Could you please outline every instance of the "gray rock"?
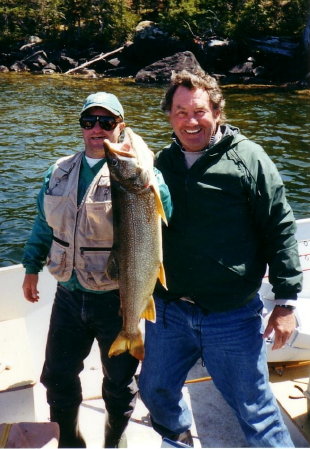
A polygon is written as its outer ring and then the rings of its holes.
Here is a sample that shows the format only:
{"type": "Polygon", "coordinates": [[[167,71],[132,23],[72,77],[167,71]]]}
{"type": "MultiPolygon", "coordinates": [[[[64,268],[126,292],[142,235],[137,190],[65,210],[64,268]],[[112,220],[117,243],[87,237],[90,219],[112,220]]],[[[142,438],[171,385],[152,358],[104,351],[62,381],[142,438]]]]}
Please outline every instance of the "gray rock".
{"type": "Polygon", "coordinates": [[[20,61],[16,61],[15,63],[10,66],[10,71],[19,72],[21,72],[30,71],[30,70],[26,64],[20,61]]]}
{"type": "Polygon", "coordinates": [[[193,72],[202,69],[196,58],[193,53],[189,51],[180,52],[162,59],[152,64],[147,66],[139,71],[136,75],[135,80],[138,83],[166,83],[170,81],[172,70],[177,72],[185,69],[193,72]]]}
{"type": "Polygon", "coordinates": [[[254,65],[252,61],[247,61],[247,62],[234,66],[233,68],[229,70],[230,73],[237,74],[244,74],[253,75],[253,73],[254,65]]]}

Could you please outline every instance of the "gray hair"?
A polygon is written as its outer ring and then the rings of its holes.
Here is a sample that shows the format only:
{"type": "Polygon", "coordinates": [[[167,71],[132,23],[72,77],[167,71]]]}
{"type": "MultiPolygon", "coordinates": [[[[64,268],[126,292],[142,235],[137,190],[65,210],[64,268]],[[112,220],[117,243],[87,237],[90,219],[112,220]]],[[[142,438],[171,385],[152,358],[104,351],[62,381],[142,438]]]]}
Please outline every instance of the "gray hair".
{"type": "Polygon", "coordinates": [[[162,110],[167,113],[171,111],[174,93],[180,85],[191,90],[199,88],[206,90],[208,94],[214,109],[220,111],[219,120],[221,124],[226,120],[225,111],[224,113],[225,101],[222,92],[216,79],[213,77],[207,74],[202,70],[198,70],[194,72],[190,72],[186,70],[183,70],[179,72],[172,72],[171,80],[163,99],[161,105],[162,110]]]}

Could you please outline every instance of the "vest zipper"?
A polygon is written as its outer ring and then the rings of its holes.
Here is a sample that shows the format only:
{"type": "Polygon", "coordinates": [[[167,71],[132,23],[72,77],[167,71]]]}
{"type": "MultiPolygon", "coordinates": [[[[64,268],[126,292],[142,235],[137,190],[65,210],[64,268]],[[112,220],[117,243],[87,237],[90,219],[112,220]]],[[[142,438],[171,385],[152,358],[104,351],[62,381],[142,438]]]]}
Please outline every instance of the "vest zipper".
{"type": "MultiPolygon", "coordinates": [[[[94,181],[94,180],[98,178],[98,182],[100,181],[99,180],[102,175],[101,170],[102,172],[102,168],[101,168],[88,187],[79,205],[77,205],[77,209],[75,225],[74,232],[73,240],[74,244],[73,259],[73,269],[75,269],[76,253],[76,232],[78,224],[79,218],[79,213],[82,207],[86,201],[88,194],[93,185],[94,181]]],[[[88,251],[92,251],[111,250],[111,248],[96,248],[80,247],[81,254],[83,255],[84,252],[88,250],[88,251]]],[[[104,195],[108,196],[108,188],[106,188],[104,194],[104,195]]]]}
{"type": "MultiPolygon", "coordinates": [[[[94,180],[93,180],[88,187],[79,205],[77,205],[76,219],[75,224],[73,240],[74,244],[73,259],[73,269],[75,269],[76,253],[76,232],[78,224],[79,218],[79,213],[86,200],[88,193],[89,192],[91,187],[94,180]]],[[[81,253],[82,254],[83,254],[82,250],[81,253]]],[[[82,249],[82,248],[83,247],[79,248],[82,249]]]]}
{"type": "Polygon", "coordinates": [[[54,236],[53,235],[53,240],[61,245],[65,247],[69,247],[70,246],[69,243],[62,240],[54,236]]]}
{"type": "Polygon", "coordinates": [[[98,251],[111,251],[112,248],[110,247],[80,247],[81,254],[84,254],[84,252],[89,251],[95,252],[98,251]]]}

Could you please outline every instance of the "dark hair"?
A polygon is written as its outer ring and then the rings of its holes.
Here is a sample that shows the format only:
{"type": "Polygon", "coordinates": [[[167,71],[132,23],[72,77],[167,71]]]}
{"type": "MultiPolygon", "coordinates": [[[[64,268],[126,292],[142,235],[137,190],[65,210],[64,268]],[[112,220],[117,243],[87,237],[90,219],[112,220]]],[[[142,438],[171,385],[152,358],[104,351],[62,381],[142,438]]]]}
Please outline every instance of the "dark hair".
{"type": "Polygon", "coordinates": [[[198,70],[194,72],[190,72],[186,70],[183,70],[179,72],[172,72],[170,84],[161,103],[161,107],[164,112],[170,112],[172,107],[173,97],[178,87],[181,86],[188,88],[190,90],[200,88],[208,92],[209,97],[213,105],[214,109],[218,109],[220,112],[220,123],[224,122],[226,118],[224,111],[225,103],[222,92],[215,78],[207,74],[202,70],[198,70]]]}

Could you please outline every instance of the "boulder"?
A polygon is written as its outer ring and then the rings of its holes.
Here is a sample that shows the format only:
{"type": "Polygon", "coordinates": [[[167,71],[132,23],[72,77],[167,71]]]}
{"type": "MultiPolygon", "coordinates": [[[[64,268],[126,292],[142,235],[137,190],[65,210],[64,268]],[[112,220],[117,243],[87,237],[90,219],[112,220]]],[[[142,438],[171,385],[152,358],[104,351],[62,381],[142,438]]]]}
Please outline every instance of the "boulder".
{"type": "Polygon", "coordinates": [[[0,71],[1,73],[8,72],[9,72],[9,68],[7,66],[1,65],[0,66],[0,71]]]}
{"type": "Polygon", "coordinates": [[[308,85],[310,85],[309,80],[310,60],[310,14],[309,14],[306,26],[303,33],[303,44],[304,56],[305,64],[306,80],[308,76],[308,82],[307,80],[308,85]]]}
{"type": "Polygon", "coordinates": [[[205,69],[208,73],[215,72],[226,72],[233,66],[239,63],[246,58],[243,54],[243,50],[237,44],[235,41],[226,39],[220,39],[212,38],[203,43],[201,47],[201,63],[205,69]]]}
{"type": "Polygon", "coordinates": [[[193,53],[189,51],[180,52],[168,57],[162,59],[142,69],[136,74],[135,79],[136,83],[168,83],[170,80],[172,71],[180,71],[184,69],[191,71],[196,71],[202,69],[196,58],[193,53]]]}
{"type": "Polygon", "coordinates": [[[252,58],[248,58],[251,59],[246,61],[246,62],[239,64],[238,64],[230,69],[229,72],[229,73],[236,74],[246,74],[252,76],[254,75],[254,61],[252,58]]]}
{"type": "Polygon", "coordinates": [[[16,61],[15,63],[10,66],[10,71],[19,72],[21,72],[30,71],[30,70],[26,64],[24,62],[20,61],[16,61]]]}
{"type": "Polygon", "coordinates": [[[45,52],[44,51],[40,51],[24,59],[22,62],[26,63],[28,67],[32,70],[40,70],[48,64],[47,60],[48,58],[45,52]]]}
{"type": "Polygon", "coordinates": [[[277,37],[278,36],[271,36],[267,37],[258,39],[252,38],[248,40],[252,48],[264,54],[270,55],[279,55],[291,58],[295,56],[300,46],[300,42],[296,41],[293,39],[277,37]]]}
{"type": "Polygon", "coordinates": [[[141,22],[136,26],[134,40],[145,39],[153,39],[164,38],[168,37],[168,33],[163,31],[155,22],[147,20],[141,22]]]}
{"type": "Polygon", "coordinates": [[[255,77],[261,77],[266,75],[266,68],[263,66],[260,65],[258,66],[253,69],[253,73],[255,77]]]}
{"type": "Polygon", "coordinates": [[[58,71],[58,70],[55,64],[51,63],[46,64],[42,70],[42,73],[45,74],[52,74],[58,71]]]}
{"type": "Polygon", "coordinates": [[[43,41],[40,37],[36,36],[31,36],[25,40],[25,44],[21,46],[19,50],[22,51],[26,51],[33,48],[35,46],[42,43],[43,41]]]}
{"type": "Polygon", "coordinates": [[[78,62],[74,59],[65,55],[60,55],[58,63],[62,71],[66,71],[72,68],[74,68],[78,66],[78,62]]]}

